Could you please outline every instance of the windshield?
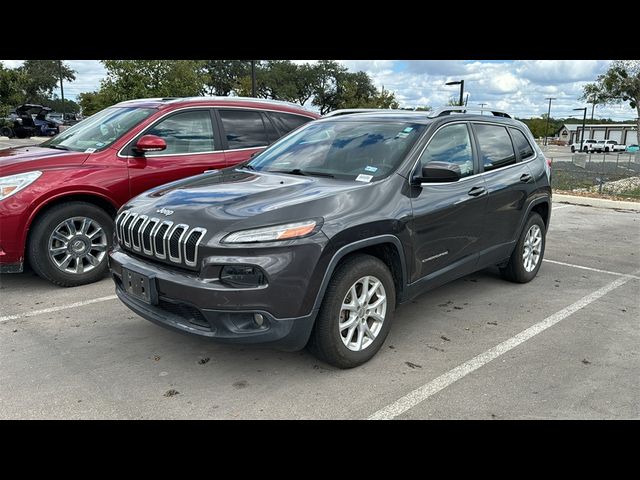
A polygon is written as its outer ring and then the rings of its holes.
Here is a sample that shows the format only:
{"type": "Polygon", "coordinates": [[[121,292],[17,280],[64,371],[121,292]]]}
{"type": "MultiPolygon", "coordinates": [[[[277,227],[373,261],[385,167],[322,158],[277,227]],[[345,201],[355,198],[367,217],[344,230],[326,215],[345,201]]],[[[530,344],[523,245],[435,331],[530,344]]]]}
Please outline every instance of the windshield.
{"type": "Polygon", "coordinates": [[[311,123],[273,145],[248,163],[248,168],[258,171],[288,173],[301,175],[324,176],[368,182],[384,178],[397,169],[407,153],[424,129],[424,125],[405,122],[385,122],[342,120],[327,122],[311,123]]]}
{"type": "Polygon", "coordinates": [[[85,151],[89,149],[96,151],[105,149],[133,127],[156,111],[157,109],[128,107],[111,107],[97,113],[66,130],[49,140],[42,143],[41,146],[76,151],[85,151]]]}

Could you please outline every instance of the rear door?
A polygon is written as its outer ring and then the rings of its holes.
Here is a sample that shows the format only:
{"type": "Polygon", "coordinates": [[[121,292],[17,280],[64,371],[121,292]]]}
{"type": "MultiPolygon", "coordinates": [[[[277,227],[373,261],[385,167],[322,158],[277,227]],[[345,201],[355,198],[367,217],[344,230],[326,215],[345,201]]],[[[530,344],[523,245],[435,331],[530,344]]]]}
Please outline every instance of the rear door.
{"type": "Polygon", "coordinates": [[[413,216],[412,226],[415,250],[411,281],[448,274],[455,276],[473,271],[477,261],[479,241],[482,235],[487,198],[484,180],[479,174],[472,134],[467,122],[446,123],[436,131],[423,152],[416,167],[416,172],[431,162],[449,162],[459,165],[463,176],[459,181],[446,183],[425,183],[413,189],[414,193],[411,197],[413,216]]]}
{"type": "Polygon", "coordinates": [[[261,151],[273,141],[275,140],[278,134],[269,119],[259,110],[234,108],[218,108],[217,114],[223,141],[227,166],[231,166],[249,159],[252,155],[261,151]]]}
{"type": "Polygon", "coordinates": [[[519,234],[519,229],[527,204],[527,199],[536,189],[535,180],[527,164],[536,158],[537,153],[521,130],[497,124],[474,122],[473,126],[479,153],[480,165],[488,192],[488,201],[484,232],[480,248],[482,257],[481,263],[498,262],[508,257],[519,234]]]}
{"type": "Polygon", "coordinates": [[[134,196],[156,186],[183,178],[203,173],[208,170],[218,169],[226,167],[225,155],[222,149],[219,134],[215,131],[211,108],[195,108],[171,113],[155,122],[140,134],[122,151],[128,155],[128,165],[131,195],[134,196]],[[165,151],[149,152],[143,155],[138,154],[132,149],[138,138],[148,134],[155,135],[165,140],[167,147],[165,151]]]}

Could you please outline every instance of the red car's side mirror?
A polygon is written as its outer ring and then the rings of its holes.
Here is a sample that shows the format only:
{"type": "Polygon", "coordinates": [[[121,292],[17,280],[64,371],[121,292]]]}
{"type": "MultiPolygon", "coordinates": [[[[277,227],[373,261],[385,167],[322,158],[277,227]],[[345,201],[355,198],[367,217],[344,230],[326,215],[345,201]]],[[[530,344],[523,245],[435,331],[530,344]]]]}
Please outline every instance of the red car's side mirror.
{"type": "Polygon", "coordinates": [[[166,149],[167,145],[165,141],[161,138],[157,136],[153,135],[144,135],[137,141],[136,146],[136,150],[143,153],[148,152],[161,151],[166,149]]]}

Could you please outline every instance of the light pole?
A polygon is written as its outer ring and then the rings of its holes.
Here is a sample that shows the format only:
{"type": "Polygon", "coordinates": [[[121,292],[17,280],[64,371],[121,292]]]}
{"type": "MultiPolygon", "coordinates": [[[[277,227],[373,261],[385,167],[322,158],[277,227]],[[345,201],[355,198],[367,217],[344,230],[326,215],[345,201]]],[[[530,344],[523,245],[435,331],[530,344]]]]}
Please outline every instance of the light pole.
{"type": "Polygon", "coordinates": [[[459,105],[459,106],[463,106],[464,105],[463,100],[464,84],[464,80],[459,80],[461,81],[454,81],[448,82],[444,85],[460,85],[459,105]]]}
{"type": "Polygon", "coordinates": [[[582,107],[584,108],[575,108],[572,110],[577,111],[583,111],[584,113],[583,117],[582,130],[580,144],[580,150],[582,150],[584,146],[583,144],[584,138],[585,125],[586,121],[586,117],[587,107],[582,107]]]}
{"type": "Polygon", "coordinates": [[[64,97],[63,82],[63,78],[62,61],[58,59],[59,67],[60,82],[61,94],[61,99],[62,119],[64,123],[65,117],[65,110],[64,97]]]}
{"type": "Polygon", "coordinates": [[[481,108],[481,115],[483,115],[483,108],[486,104],[487,106],[487,103],[478,103],[478,104],[481,108]]]}
{"type": "Polygon", "coordinates": [[[256,83],[255,64],[255,60],[251,60],[251,69],[252,89],[252,97],[256,97],[256,83]]]}
{"type": "Polygon", "coordinates": [[[546,125],[545,132],[544,146],[547,146],[548,129],[550,120],[550,112],[552,99],[553,100],[557,99],[555,98],[546,98],[546,100],[549,100],[549,104],[547,117],[547,121],[546,125]]]}

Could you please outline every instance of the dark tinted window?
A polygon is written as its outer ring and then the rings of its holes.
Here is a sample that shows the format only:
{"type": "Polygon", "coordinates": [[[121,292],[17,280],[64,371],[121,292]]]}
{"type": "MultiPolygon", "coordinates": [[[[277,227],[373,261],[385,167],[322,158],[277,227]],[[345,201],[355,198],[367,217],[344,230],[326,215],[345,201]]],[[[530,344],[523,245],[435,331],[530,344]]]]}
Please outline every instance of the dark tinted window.
{"type": "Polygon", "coordinates": [[[219,110],[229,149],[235,149],[266,146],[269,142],[263,121],[260,112],[247,110],[219,110]]]}
{"type": "Polygon", "coordinates": [[[521,159],[526,159],[534,155],[534,151],[531,145],[522,132],[516,129],[510,129],[513,139],[515,146],[519,153],[521,159]]]}
{"type": "Polygon", "coordinates": [[[427,148],[421,157],[421,166],[423,167],[432,162],[441,162],[454,163],[459,166],[461,174],[463,177],[473,174],[473,157],[469,133],[466,124],[455,124],[443,128],[436,133],[430,142],[427,148]]]}
{"type": "Polygon", "coordinates": [[[287,133],[312,120],[311,118],[297,115],[278,112],[269,112],[269,114],[279,122],[280,128],[283,129],[283,133],[287,133]]]}
{"type": "Polygon", "coordinates": [[[264,124],[266,128],[267,132],[268,139],[270,143],[280,138],[280,134],[273,125],[273,121],[267,116],[264,111],[262,114],[264,124]]]}
{"type": "Polygon", "coordinates": [[[164,139],[167,145],[167,149],[158,153],[160,154],[169,154],[190,153],[207,152],[215,150],[210,112],[207,110],[199,110],[175,114],[168,117],[152,127],[146,134],[155,135],[164,139]]]}
{"type": "Polygon", "coordinates": [[[492,125],[476,124],[475,127],[480,149],[481,159],[484,166],[484,170],[487,171],[509,165],[514,164],[516,160],[515,154],[511,140],[505,127],[492,125]]]}

